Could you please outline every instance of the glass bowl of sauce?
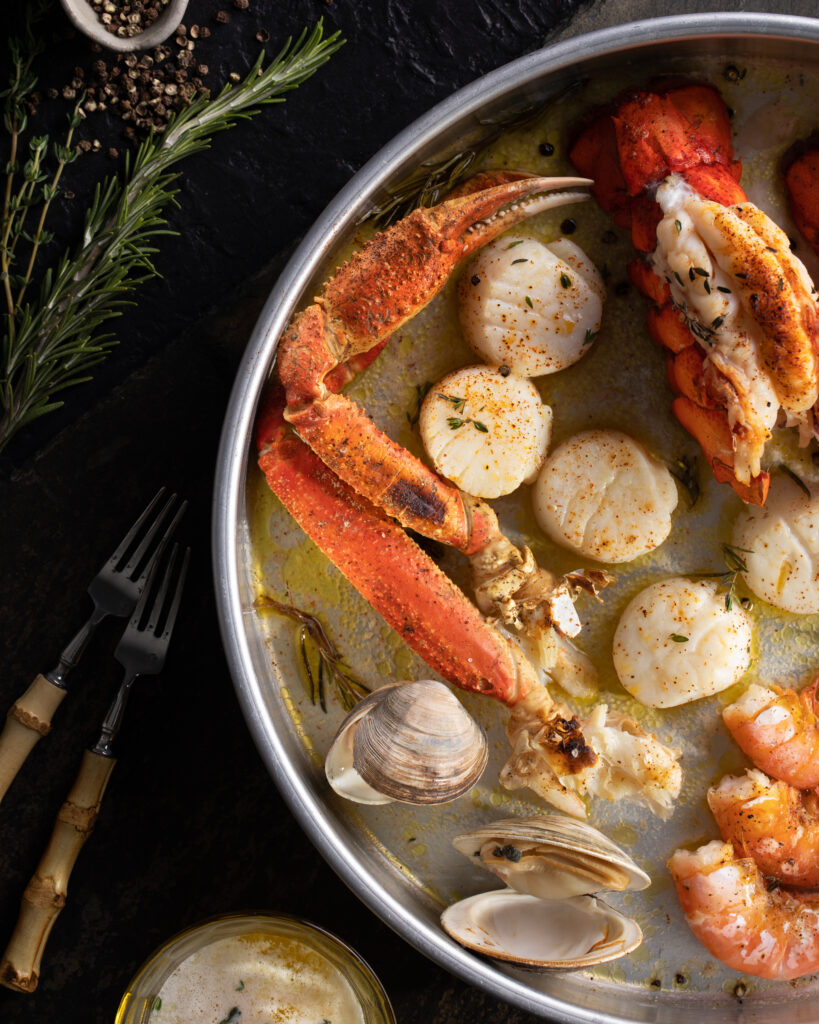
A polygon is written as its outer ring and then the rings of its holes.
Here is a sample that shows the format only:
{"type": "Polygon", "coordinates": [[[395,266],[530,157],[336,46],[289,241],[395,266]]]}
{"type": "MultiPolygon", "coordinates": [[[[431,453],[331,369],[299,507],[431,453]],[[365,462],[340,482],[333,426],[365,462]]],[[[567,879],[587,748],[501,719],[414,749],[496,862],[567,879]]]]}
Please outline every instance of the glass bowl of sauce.
{"type": "Polygon", "coordinates": [[[284,915],[245,913],[209,919],[171,938],[151,956],[130,982],[118,1009],[114,1024],[269,1024],[280,1021],[290,1024],[395,1024],[395,1018],[384,989],[365,961],[336,937],[312,924],[284,915]]]}

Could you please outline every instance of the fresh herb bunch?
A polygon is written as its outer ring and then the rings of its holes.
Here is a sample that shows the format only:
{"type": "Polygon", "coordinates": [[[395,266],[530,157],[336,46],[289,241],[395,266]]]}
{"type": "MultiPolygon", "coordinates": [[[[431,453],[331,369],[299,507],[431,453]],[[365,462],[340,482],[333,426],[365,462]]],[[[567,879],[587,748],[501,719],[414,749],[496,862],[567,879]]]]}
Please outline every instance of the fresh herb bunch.
{"type": "MultiPolygon", "coordinates": [[[[721,549],[726,570],[720,573],[711,572],[697,574],[702,578],[714,578],[719,579],[722,585],[726,588],[725,601],[725,607],[727,611],[731,611],[736,594],[735,590],[739,575],[748,572],[747,564],[743,556],[754,553],[750,550],[738,547],[722,542],[721,549]]],[[[746,602],[743,598],[740,603],[746,602]]]]}
{"type": "Polygon", "coordinates": [[[152,260],[159,236],[175,233],[168,228],[167,211],[174,202],[175,165],[182,159],[209,147],[212,135],[254,115],[262,105],[283,101],[283,95],[310,77],[344,43],[338,32],[324,39],[322,22],[288,41],[266,69],[263,51],[242,82],[226,85],[214,99],[204,93],[171,119],[163,136],[149,135],[132,157],[129,153],[123,174],[109,176],[99,184],[85,218],[81,242],[42,274],[36,299],[28,295],[40,247],[51,238],[43,227],[63,170],[77,155],[71,146],[73,132],[81,122],[80,99],[70,116],[66,142],[51,147],[57,166],[49,176],[43,168],[50,141],[46,135],[28,140],[29,158],[21,165],[22,136],[27,126],[26,101],[36,84],[31,65],[40,48],[32,28],[36,9],[27,20],[24,40],[11,40],[13,69],[9,88],[5,92],[5,126],[10,140],[0,234],[0,268],[6,305],[0,364],[0,452],[22,426],[64,404],[53,397],[63,390],[88,379],[88,370],[104,358],[117,339],[102,327],[131,303],[129,295],[137,285],[159,274],[152,260]],[[34,234],[27,232],[28,218],[39,207],[34,234]],[[27,246],[27,259],[20,257],[27,246]]]}

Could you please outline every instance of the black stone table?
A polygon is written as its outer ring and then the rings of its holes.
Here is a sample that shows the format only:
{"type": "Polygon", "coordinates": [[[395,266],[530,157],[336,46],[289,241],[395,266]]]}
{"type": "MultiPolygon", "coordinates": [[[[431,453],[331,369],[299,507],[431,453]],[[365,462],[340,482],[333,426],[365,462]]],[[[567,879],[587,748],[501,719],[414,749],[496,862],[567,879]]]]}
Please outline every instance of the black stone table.
{"type": "MultiPolygon", "coordinates": [[[[2,585],[0,708],[7,708],[38,672],[51,667],[58,651],[91,610],[84,588],[139,509],[162,483],[178,491],[192,503],[179,534],[194,550],[185,603],[164,673],[137,683],[118,744],[118,760],[95,832],[74,868],[67,904],[48,943],[39,990],[27,996],[0,989],[0,1015],[6,1024],[47,1021],[111,1024],[122,989],[137,967],[160,942],[198,919],[234,910],[268,908],[303,916],[341,935],[368,960],[385,985],[401,1024],[521,1024],[535,1019],[451,977],[408,946],[359,903],[313,849],[281,800],[248,736],[225,664],[214,606],[209,539],[212,478],[221,421],[236,366],[261,303],[294,244],[349,176],[397,131],[462,85],[561,34],[673,10],[647,0],[601,0],[585,8],[578,0],[288,0],[251,0],[248,10],[235,10],[230,0],[191,0],[185,22],[212,25],[217,9],[229,10],[230,20],[199,49],[215,84],[248,67],[259,48],[256,32],[270,31],[269,51],[319,17],[349,40],[324,69],[281,104],[215,139],[212,150],[183,164],[175,238],[165,239],[157,263],[165,277],[141,289],[137,303],[116,325],[121,344],[87,383],[65,394],[66,406],[20,434],[0,460],[0,561],[2,585]]],[[[108,623],[87,652],[49,738],[40,743],[0,807],[0,941],[4,944],[15,923],[21,892],[39,859],[84,747],[90,742],[120,676],[111,654],[122,625],[108,623]]],[[[65,185],[81,197],[113,166],[107,147],[125,149],[121,121],[95,114],[86,134],[103,140],[103,149],[71,167],[65,185]]],[[[94,59],[82,37],[66,37],[63,13],[54,7],[49,47],[40,69],[44,85],[64,83],[73,66],[94,59]]],[[[813,0],[752,6],[813,14],[813,0]]],[[[69,205],[62,215],[67,238],[77,220],[69,205]]],[[[54,102],[60,119],[68,105],[54,102]]]]}

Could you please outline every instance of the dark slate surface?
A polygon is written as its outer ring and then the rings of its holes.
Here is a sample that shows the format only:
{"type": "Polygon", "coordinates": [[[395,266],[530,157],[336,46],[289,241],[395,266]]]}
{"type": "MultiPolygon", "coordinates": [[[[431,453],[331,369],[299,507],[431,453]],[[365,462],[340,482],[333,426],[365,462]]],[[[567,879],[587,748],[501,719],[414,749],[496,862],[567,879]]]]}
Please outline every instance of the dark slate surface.
{"type": "MultiPolygon", "coordinates": [[[[48,943],[40,989],[29,997],[0,989],[0,1013],[7,1024],[41,1021],[111,1022],[127,979],[156,945],[191,922],[220,912],[267,907],[304,916],[336,932],[360,951],[384,982],[401,1024],[521,1023],[533,1018],[457,981],[409,948],[356,900],[313,849],[282,802],[253,747],[237,706],[218,637],[209,552],[210,503],[215,450],[232,377],[258,308],[286,254],[348,177],[398,130],[463,84],[538,45],[580,6],[577,0],[487,0],[452,2],[253,0],[247,13],[210,0],[192,0],[186,22],[212,25],[214,35],[197,51],[217,82],[250,64],[258,48],[254,33],[264,25],[276,43],[323,15],[328,29],[341,28],[349,43],[316,77],[279,105],[217,139],[210,153],[190,160],[181,179],[181,211],[172,218],[181,236],[166,240],[158,261],[165,278],[146,287],[118,327],[121,344],[89,384],[66,396],[66,408],[20,435],[0,462],[0,554],[3,588],[0,706],[7,707],[38,671],[50,667],[59,649],[90,610],[83,590],[138,509],[160,484],[169,484],[192,502],[182,533],[195,552],[183,612],[164,674],[142,681],[132,699],[118,746],[119,758],[97,827],[71,878],[69,899],[48,943]],[[222,6],[231,13],[231,23],[217,30],[210,18],[222,6]]],[[[11,934],[22,889],[38,861],[85,744],[90,742],[120,674],[110,655],[120,627],[111,623],[88,651],[50,737],[39,745],[0,808],[0,936],[11,934]]],[[[42,85],[63,83],[74,65],[94,59],[82,38],[65,38],[63,16],[55,11],[42,85]]],[[[113,161],[100,154],[76,163],[66,184],[82,198],[113,161]]],[[[120,123],[98,115],[87,135],[123,149],[120,123]]],[[[69,237],[77,204],[63,212],[62,236],[69,237]]],[[[59,101],[43,112],[51,120],[62,118],[65,106],[59,101]]]]}

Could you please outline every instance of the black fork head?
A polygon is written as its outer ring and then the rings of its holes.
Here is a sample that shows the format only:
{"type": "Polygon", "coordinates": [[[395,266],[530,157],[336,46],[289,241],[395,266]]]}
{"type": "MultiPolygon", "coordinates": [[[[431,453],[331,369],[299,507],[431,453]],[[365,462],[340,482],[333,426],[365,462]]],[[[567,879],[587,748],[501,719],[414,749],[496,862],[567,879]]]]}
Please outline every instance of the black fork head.
{"type": "Polygon", "coordinates": [[[161,670],[178,613],[189,562],[190,549],[186,549],[180,565],[178,544],[174,544],[169,556],[163,567],[161,558],[155,559],[151,565],[142,595],[115,651],[115,657],[127,671],[135,675],[156,674],[161,670]]]}

